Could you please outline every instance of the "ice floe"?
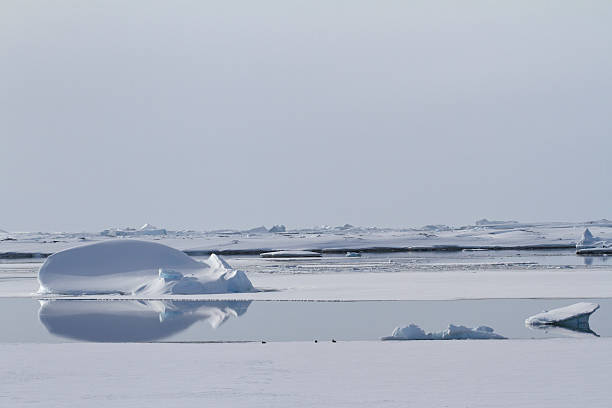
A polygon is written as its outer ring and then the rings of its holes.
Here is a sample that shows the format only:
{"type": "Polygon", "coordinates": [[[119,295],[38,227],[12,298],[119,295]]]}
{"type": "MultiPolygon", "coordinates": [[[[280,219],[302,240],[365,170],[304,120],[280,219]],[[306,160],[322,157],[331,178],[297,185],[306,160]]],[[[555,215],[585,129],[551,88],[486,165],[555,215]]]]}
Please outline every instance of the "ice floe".
{"type": "Polygon", "coordinates": [[[265,252],[260,254],[261,257],[266,258],[287,258],[310,257],[321,257],[321,253],[310,251],[304,251],[297,250],[293,251],[281,251],[265,252]]]}
{"type": "Polygon", "coordinates": [[[198,262],[180,251],[155,242],[120,239],[90,244],[61,251],[49,257],[40,269],[38,275],[40,287],[39,292],[51,294],[107,294],[112,293],[154,296],[166,294],[193,294],[247,292],[255,291],[245,272],[232,269],[225,261],[213,254],[204,262],[198,262]]]}
{"type": "Polygon", "coordinates": [[[590,330],[589,323],[589,316],[600,308],[599,304],[585,302],[581,302],[572,305],[543,312],[530,317],[525,320],[525,324],[528,326],[559,326],[581,330],[590,330]]]}
{"type": "Polygon", "coordinates": [[[478,339],[505,339],[505,337],[495,333],[493,329],[487,326],[480,326],[476,328],[471,328],[464,326],[450,324],[446,330],[439,332],[433,332],[427,333],[416,324],[411,324],[405,327],[396,327],[391,336],[382,337],[382,340],[455,340],[478,339]]]}

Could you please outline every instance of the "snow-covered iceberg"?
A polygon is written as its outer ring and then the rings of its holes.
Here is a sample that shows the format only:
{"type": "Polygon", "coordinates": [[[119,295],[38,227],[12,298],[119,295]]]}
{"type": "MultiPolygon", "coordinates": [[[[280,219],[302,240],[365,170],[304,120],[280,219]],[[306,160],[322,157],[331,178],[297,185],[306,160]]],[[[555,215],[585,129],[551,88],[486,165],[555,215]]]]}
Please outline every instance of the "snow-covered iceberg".
{"type": "Polygon", "coordinates": [[[526,326],[560,326],[583,331],[590,331],[589,320],[590,315],[600,308],[599,304],[585,302],[581,302],[572,305],[543,312],[530,317],[525,320],[526,326]]]}
{"type": "Polygon", "coordinates": [[[495,330],[487,326],[480,326],[476,328],[470,328],[465,326],[449,324],[448,328],[444,331],[427,333],[417,325],[411,324],[407,327],[396,327],[391,336],[382,337],[382,340],[455,340],[478,339],[506,339],[493,331],[495,330]]]}
{"type": "Polygon", "coordinates": [[[39,292],[45,294],[108,294],[112,293],[155,296],[166,294],[200,294],[256,291],[244,272],[232,269],[224,260],[213,254],[204,262],[199,262],[180,251],[158,243],[124,239],[96,243],[64,250],[50,256],[39,270],[38,277],[40,287],[39,292]]]}
{"type": "Polygon", "coordinates": [[[594,255],[599,254],[612,253],[612,242],[603,239],[599,237],[595,237],[587,227],[583,233],[581,239],[577,242],[576,247],[576,254],[587,255],[589,254],[594,255]]]}
{"type": "Polygon", "coordinates": [[[181,301],[159,300],[154,301],[130,300],[98,301],[82,300],[41,300],[39,312],[39,320],[50,333],[66,338],[100,342],[115,342],[152,341],[165,338],[185,330],[196,322],[203,322],[216,329],[229,319],[243,315],[250,305],[250,301],[181,301]]]}

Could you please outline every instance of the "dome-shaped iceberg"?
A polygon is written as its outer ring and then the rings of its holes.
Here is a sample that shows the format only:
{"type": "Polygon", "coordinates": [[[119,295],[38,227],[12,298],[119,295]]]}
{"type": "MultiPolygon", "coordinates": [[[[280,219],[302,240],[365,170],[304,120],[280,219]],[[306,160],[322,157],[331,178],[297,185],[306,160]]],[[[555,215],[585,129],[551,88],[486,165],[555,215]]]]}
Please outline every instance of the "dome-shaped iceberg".
{"type": "Polygon", "coordinates": [[[39,271],[38,277],[41,293],[69,294],[107,294],[111,293],[130,294],[144,294],[151,296],[166,294],[196,294],[242,292],[251,292],[255,290],[244,272],[232,269],[225,261],[213,254],[206,262],[198,262],[180,251],[158,243],[125,239],[121,239],[77,247],[59,252],[49,257],[39,271]]]}

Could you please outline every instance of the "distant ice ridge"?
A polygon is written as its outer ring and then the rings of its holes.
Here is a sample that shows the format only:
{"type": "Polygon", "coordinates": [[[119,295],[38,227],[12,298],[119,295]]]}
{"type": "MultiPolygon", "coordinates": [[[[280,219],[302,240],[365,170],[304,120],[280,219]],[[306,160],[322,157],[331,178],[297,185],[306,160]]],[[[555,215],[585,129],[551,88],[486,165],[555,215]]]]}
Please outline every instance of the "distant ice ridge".
{"type": "Polygon", "coordinates": [[[180,251],[158,243],[124,239],[107,241],[68,249],[50,256],[39,270],[40,293],[55,294],[109,294],[114,293],[153,296],[168,294],[197,294],[247,292],[255,291],[252,284],[244,272],[232,269],[223,259],[213,254],[204,262],[199,262],[180,251]]]}
{"type": "Polygon", "coordinates": [[[505,337],[495,333],[493,329],[487,326],[480,326],[476,328],[470,328],[465,326],[449,324],[448,328],[444,331],[427,333],[417,325],[411,324],[407,327],[396,327],[391,336],[382,337],[382,340],[455,340],[478,339],[505,339],[505,337]]]}
{"type": "Polygon", "coordinates": [[[133,236],[160,235],[167,235],[167,230],[163,228],[159,228],[153,225],[146,223],[141,227],[137,229],[133,228],[117,229],[113,228],[104,230],[99,235],[112,237],[133,236]]]}
{"type": "Polygon", "coordinates": [[[583,302],[580,302],[572,305],[543,312],[530,317],[525,320],[525,324],[528,326],[542,326],[547,325],[567,327],[573,329],[588,331],[590,330],[589,323],[589,316],[600,308],[599,304],[583,302]]]}
{"type": "Polygon", "coordinates": [[[476,226],[500,226],[507,225],[512,226],[519,223],[517,221],[509,220],[511,221],[490,220],[483,218],[484,219],[477,220],[475,223],[476,226]]]}

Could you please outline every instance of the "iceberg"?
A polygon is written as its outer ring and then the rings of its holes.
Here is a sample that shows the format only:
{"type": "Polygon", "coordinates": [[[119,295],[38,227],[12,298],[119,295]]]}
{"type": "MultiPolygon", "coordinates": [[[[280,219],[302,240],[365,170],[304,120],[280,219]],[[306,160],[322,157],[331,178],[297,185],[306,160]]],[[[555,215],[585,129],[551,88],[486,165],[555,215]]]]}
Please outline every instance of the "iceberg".
{"type": "Polygon", "coordinates": [[[476,328],[470,328],[465,326],[449,324],[448,328],[444,331],[427,333],[415,323],[405,327],[396,327],[391,336],[382,337],[381,340],[455,340],[478,339],[507,339],[499,334],[494,333],[494,329],[487,326],[480,326],[476,328]]]}
{"type": "Polygon", "coordinates": [[[167,234],[167,230],[163,228],[159,228],[153,225],[147,223],[142,226],[142,227],[138,229],[137,234],[142,235],[165,235],[167,234]]]}
{"type": "Polygon", "coordinates": [[[286,232],[286,228],[285,225],[279,224],[281,225],[275,225],[271,228],[269,230],[270,233],[277,233],[286,232]]]}
{"type": "Polygon", "coordinates": [[[590,331],[589,322],[590,315],[600,308],[599,304],[582,302],[572,305],[543,312],[527,318],[524,323],[528,326],[560,326],[581,331],[590,331]]]}
{"type": "Polygon", "coordinates": [[[180,251],[158,243],[124,239],[96,243],[73,248],[58,252],[48,257],[38,272],[39,294],[123,294],[156,296],[166,294],[198,294],[244,292],[256,291],[244,272],[232,269],[223,259],[213,254],[204,262],[197,261],[180,251]]]}
{"type": "Polygon", "coordinates": [[[577,242],[576,247],[576,253],[582,255],[592,255],[612,253],[612,242],[607,241],[599,237],[595,237],[587,227],[583,233],[581,239],[577,242]]]}
{"type": "Polygon", "coordinates": [[[115,237],[125,237],[142,236],[146,236],[167,235],[168,231],[163,228],[159,228],[153,225],[146,223],[141,227],[137,229],[128,227],[124,229],[114,228],[106,229],[100,232],[100,236],[115,237]]]}
{"type": "Polygon", "coordinates": [[[258,234],[267,233],[269,232],[267,228],[265,226],[262,226],[254,228],[244,231],[244,232],[248,234],[258,234]]]}

